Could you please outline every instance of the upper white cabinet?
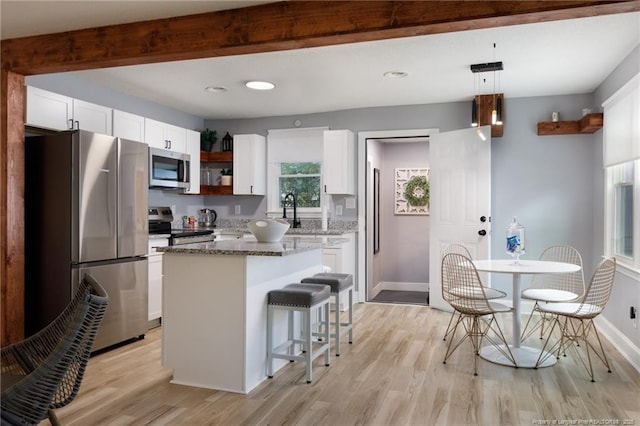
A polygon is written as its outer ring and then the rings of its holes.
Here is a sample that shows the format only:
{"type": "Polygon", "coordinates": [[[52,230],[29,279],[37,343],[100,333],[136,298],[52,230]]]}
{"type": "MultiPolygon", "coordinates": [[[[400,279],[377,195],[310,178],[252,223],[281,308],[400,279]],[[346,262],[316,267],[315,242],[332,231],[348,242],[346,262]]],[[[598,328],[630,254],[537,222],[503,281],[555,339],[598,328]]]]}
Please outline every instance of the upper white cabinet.
{"type": "Polygon", "coordinates": [[[54,130],[65,130],[80,129],[108,135],[112,135],[112,109],[99,105],[83,101],[34,87],[27,86],[25,125],[54,130]]]}
{"type": "Polygon", "coordinates": [[[141,116],[118,110],[113,110],[113,136],[119,137],[125,139],[143,142],[145,141],[145,120],[143,116],[141,116]]]}
{"type": "Polygon", "coordinates": [[[329,194],[355,194],[355,143],[353,131],[345,130],[324,130],[323,155],[323,171],[322,176],[324,184],[324,193],[329,194]]]}
{"type": "Polygon", "coordinates": [[[186,129],[177,126],[147,118],[145,118],[145,142],[150,146],[157,148],[166,149],[178,152],[186,152],[186,129]]]}
{"type": "Polygon", "coordinates": [[[233,195],[266,195],[266,138],[260,135],[252,134],[245,135],[234,135],[233,142],[233,195]]]}
{"type": "Polygon", "coordinates": [[[76,99],[73,99],[73,123],[75,129],[80,129],[107,135],[112,135],[113,130],[112,123],[112,118],[113,110],[110,108],[76,99]]]}
{"type": "Polygon", "coordinates": [[[36,127],[57,130],[67,130],[71,129],[70,121],[73,115],[73,102],[72,98],[30,86],[26,87],[26,111],[25,124],[36,127]]]}
{"type": "Polygon", "coordinates": [[[200,132],[186,129],[186,151],[184,151],[190,155],[190,189],[185,191],[185,194],[200,194],[200,132]]]}

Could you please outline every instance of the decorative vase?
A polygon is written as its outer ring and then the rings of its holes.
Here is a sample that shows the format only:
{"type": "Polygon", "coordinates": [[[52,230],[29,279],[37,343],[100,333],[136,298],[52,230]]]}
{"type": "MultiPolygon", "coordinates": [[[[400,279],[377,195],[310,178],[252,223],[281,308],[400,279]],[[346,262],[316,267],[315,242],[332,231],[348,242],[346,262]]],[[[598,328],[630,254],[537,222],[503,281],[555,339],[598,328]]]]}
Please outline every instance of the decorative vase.
{"type": "Polygon", "coordinates": [[[232,176],[230,175],[222,175],[221,178],[221,185],[224,186],[228,186],[232,185],[232,176]]]}
{"type": "Polygon", "coordinates": [[[518,222],[517,217],[514,216],[511,224],[507,227],[506,236],[507,254],[511,255],[514,260],[514,264],[519,264],[519,259],[521,255],[525,254],[525,228],[518,222]]]}

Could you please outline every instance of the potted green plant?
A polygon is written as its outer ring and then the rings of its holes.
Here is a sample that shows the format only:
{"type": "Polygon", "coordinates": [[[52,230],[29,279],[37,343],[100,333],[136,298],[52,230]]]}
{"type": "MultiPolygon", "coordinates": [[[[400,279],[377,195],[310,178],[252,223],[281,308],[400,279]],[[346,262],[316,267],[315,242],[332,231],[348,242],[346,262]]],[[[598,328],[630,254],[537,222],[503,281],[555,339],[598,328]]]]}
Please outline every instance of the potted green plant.
{"type": "Polygon", "coordinates": [[[212,151],[214,145],[217,141],[217,134],[216,130],[211,130],[207,128],[201,132],[200,135],[201,151],[210,152],[212,151]]]}
{"type": "Polygon", "coordinates": [[[221,185],[226,186],[232,185],[232,170],[233,169],[230,168],[226,169],[222,169],[221,172],[221,180],[220,178],[221,185]]]}

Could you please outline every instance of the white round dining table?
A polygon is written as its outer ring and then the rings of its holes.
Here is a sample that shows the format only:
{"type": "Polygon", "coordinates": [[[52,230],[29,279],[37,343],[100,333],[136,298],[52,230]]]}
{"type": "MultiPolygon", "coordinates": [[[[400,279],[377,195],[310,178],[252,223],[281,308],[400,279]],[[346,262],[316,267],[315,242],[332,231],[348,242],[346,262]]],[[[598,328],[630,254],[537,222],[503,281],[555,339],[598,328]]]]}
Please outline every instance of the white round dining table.
{"type": "MultiPolygon", "coordinates": [[[[581,266],[569,263],[534,260],[520,260],[516,263],[513,259],[492,259],[490,260],[476,260],[472,262],[478,271],[493,273],[504,273],[512,275],[512,296],[514,315],[512,329],[512,342],[509,346],[518,367],[531,368],[535,367],[541,353],[541,349],[522,345],[520,340],[521,330],[521,275],[568,273],[579,271],[581,266]]],[[[480,349],[480,356],[488,361],[509,366],[514,366],[512,362],[507,358],[496,348],[491,345],[480,349]]],[[[546,367],[556,364],[556,357],[545,354],[542,358],[543,362],[536,367],[546,367]]]]}

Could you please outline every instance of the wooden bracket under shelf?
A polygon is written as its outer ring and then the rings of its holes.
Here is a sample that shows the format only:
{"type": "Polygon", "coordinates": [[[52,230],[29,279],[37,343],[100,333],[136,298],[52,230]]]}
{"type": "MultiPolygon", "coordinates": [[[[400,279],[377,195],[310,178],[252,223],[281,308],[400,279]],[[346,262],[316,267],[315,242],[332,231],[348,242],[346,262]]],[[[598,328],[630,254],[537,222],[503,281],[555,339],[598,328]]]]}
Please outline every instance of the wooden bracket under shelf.
{"type": "Polygon", "coordinates": [[[603,113],[594,113],[592,114],[587,114],[579,120],[571,121],[545,122],[539,122],[537,125],[537,135],[553,135],[576,134],[584,134],[593,133],[603,127],[603,113]]]}

